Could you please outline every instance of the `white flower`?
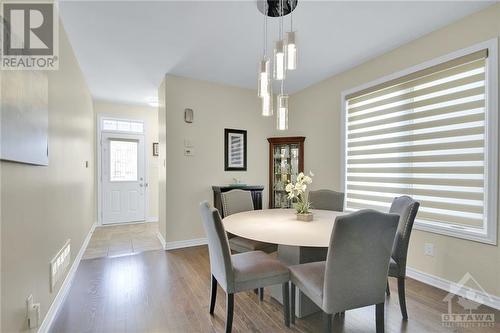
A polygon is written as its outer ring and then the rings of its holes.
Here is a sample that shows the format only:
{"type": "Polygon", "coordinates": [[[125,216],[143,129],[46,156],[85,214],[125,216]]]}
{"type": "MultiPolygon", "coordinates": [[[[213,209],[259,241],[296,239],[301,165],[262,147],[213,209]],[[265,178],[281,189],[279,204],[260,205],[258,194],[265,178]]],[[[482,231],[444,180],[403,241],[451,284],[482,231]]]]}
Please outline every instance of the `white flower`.
{"type": "Polygon", "coordinates": [[[314,177],[314,173],[311,171],[309,171],[309,175],[312,177],[314,177]]]}
{"type": "Polygon", "coordinates": [[[286,186],[285,190],[288,192],[289,192],[293,191],[294,185],[292,183],[288,183],[286,186]]]}
{"type": "Polygon", "coordinates": [[[304,179],[304,183],[309,184],[313,183],[312,182],[312,178],[308,176],[305,176],[304,179]]]}
{"type": "Polygon", "coordinates": [[[304,173],[302,172],[300,172],[297,177],[297,182],[301,182],[304,176],[304,173]]]}

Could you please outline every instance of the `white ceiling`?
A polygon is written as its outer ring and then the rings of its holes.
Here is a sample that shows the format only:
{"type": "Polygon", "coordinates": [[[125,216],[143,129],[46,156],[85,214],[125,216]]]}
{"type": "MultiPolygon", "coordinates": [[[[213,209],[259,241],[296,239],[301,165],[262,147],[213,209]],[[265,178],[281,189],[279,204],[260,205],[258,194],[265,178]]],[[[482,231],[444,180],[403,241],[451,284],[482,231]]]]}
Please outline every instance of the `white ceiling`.
{"type": "MultiPolygon", "coordinates": [[[[165,73],[248,88],[255,88],[257,65],[263,51],[263,16],[257,9],[255,1],[200,1],[158,1],[154,2],[134,1],[66,1],[60,3],[60,12],[66,29],[91,91],[95,98],[142,104],[156,96],[158,87],[165,73]]],[[[294,26],[298,32],[299,63],[296,71],[290,73],[286,82],[286,89],[290,94],[330,76],[355,66],[481,9],[493,3],[476,1],[358,2],[310,1],[300,0],[293,16],[294,26]]],[[[269,48],[272,52],[272,41],[276,39],[278,26],[277,19],[269,19],[269,48]]],[[[286,28],[290,22],[286,19],[286,28]]]]}

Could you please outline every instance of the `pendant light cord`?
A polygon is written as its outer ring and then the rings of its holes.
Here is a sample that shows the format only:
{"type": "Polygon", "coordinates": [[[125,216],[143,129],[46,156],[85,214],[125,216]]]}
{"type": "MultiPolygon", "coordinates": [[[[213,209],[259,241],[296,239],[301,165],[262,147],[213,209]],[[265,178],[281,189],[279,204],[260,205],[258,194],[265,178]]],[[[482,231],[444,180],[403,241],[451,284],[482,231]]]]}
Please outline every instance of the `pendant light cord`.
{"type": "Polygon", "coordinates": [[[267,24],[268,4],[267,0],[264,0],[264,39],[264,59],[267,55],[267,24]]]}
{"type": "MultiPolygon", "coordinates": [[[[282,42],[283,43],[283,27],[284,5],[283,0],[280,0],[280,38],[282,42]]],[[[285,94],[284,93],[284,77],[281,81],[281,95],[285,94]]],[[[283,47],[284,47],[284,43],[283,45],[282,43],[283,47]]],[[[284,49],[283,51],[285,51],[284,49]]]]}

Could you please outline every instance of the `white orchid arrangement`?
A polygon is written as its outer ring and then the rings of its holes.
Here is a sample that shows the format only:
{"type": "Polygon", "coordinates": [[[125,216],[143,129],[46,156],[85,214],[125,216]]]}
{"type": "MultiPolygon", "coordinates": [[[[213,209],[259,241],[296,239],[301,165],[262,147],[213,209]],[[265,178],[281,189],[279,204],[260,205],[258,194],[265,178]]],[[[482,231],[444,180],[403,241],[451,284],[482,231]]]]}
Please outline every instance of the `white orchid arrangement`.
{"type": "Polygon", "coordinates": [[[297,214],[308,214],[310,209],[311,205],[308,199],[307,185],[310,185],[312,182],[312,178],[314,175],[310,170],[309,175],[306,175],[302,172],[298,174],[297,179],[295,184],[291,182],[288,183],[285,189],[288,194],[288,198],[294,202],[294,207],[296,210],[297,214]]]}

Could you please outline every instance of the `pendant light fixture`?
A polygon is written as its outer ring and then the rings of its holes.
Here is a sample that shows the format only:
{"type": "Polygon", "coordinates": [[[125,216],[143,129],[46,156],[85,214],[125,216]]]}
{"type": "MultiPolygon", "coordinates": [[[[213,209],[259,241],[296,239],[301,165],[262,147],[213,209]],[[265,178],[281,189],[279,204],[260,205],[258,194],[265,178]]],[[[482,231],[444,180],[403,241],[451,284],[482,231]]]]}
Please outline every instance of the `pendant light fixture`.
{"type": "Polygon", "coordinates": [[[285,42],[283,39],[283,0],[279,0],[279,14],[280,12],[279,21],[280,19],[279,26],[279,40],[275,42],[274,57],[274,78],[281,81],[285,79],[286,71],[286,55],[285,42]]]}
{"type": "Polygon", "coordinates": [[[263,59],[260,63],[259,69],[258,88],[258,96],[261,97],[268,96],[270,92],[270,86],[271,86],[269,69],[270,65],[270,60],[268,59],[263,59]]]}
{"type": "Polygon", "coordinates": [[[274,99],[271,74],[275,80],[280,81],[280,91],[276,99],[276,111],[277,130],[288,130],[288,105],[289,97],[284,91],[284,87],[287,70],[295,70],[297,67],[297,58],[296,33],[293,29],[293,20],[291,14],[290,29],[285,35],[283,25],[284,16],[291,13],[297,7],[297,0],[257,0],[259,10],[265,15],[264,26],[264,53],[259,65],[258,76],[258,95],[262,100],[261,110],[263,116],[273,116],[274,99]],[[272,74],[271,73],[271,60],[267,55],[267,16],[274,17],[279,17],[279,25],[278,40],[276,41],[272,59],[273,63],[272,74]]]}
{"type": "Polygon", "coordinates": [[[273,100],[272,89],[270,95],[265,96],[261,97],[262,105],[262,116],[269,117],[273,115],[273,100]]]}
{"type": "MultiPolygon", "coordinates": [[[[267,14],[264,17],[264,37],[263,56],[259,66],[258,83],[258,96],[261,97],[268,96],[270,93],[271,78],[270,71],[270,60],[267,56],[267,14]]],[[[267,6],[267,0],[266,2],[266,8],[267,6]]]]}
{"type": "MultiPolygon", "coordinates": [[[[281,45],[283,52],[283,64],[282,62],[283,70],[283,76],[281,82],[281,89],[280,93],[277,97],[277,129],[281,131],[288,129],[288,95],[284,95],[284,74],[286,71],[286,59],[284,50],[283,39],[283,1],[285,0],[280,0],[280,30],[279,28],[280,34],[280,39],[281,45]]],[[[276,49],[275,52],[276,55],[276,49]]]]}
{"type": "Polygon", "coordinates": [[[286,130],[288,130],[288,102],[289,96],[282,93],[277,97],[277,129],[281,131],[286,130]]]}
{"type": "Polygon", "coordinates": [[[297,66],[297,50],[295,42],[295,31],[291,31],[286,33],[286,49],[287,67],[286,65],[287,70],[295,70],[297,66]]]}
{"type": "Polygon", "coordinates": [[[285,79],[286,68],[285,57],[285,51],[284,42],[283,40],[279,40],[275,42],[274,57],[274,77],[276,80],[280,80],[280,81],[285,79]]]}
{"type": "MultiPolygon", "coordinates": [[[[286,56],[287,64],[286,66],[287,70],[295,70],[297,66],[297,56],[296,37],[296,33],[293,29],[293,10],[290,13],[290,31],[286,33],[286,56]]],[[[294,8],[295,0],[291,0],[291,7],[294,8]]]]}

